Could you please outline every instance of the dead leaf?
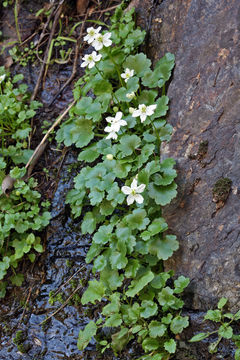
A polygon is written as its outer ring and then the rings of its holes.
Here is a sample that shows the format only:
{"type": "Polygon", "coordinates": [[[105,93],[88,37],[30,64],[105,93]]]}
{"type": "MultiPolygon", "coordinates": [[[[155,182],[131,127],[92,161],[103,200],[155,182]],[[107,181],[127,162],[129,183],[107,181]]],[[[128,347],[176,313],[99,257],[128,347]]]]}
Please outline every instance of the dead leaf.
{"type": "Polygon", "coordinates": [[[9,192],[12,190],[14,183],[17,180],[13,178],[9,175],[8,175],[3,179],[2,183],[1,188],[2,186],[2,192],[7,196],[9,196],[9,192]]]}
{"type": "Polygon", "coordinates": [[[89,3],[89,0],[76,0],[76,6],[78,15],[83,15],[85,13],[89,3]]]}
{"type": "Polygon", "coordinates": [[[10,68],[13,63],[13,60],[11,56],[7,56],[4,60],[4,66],[6,70],[10,68]]]}

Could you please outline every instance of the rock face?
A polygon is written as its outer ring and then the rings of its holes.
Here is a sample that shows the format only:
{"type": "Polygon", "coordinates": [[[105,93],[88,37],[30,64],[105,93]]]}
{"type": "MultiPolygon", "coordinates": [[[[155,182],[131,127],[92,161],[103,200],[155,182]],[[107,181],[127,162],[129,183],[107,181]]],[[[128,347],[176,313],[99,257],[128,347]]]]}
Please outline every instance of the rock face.
{"type": "Polygon", "coordinates": [[[229,298],[232,310],[239,308],[240,292],[240,144],[240,87],[240,49],[239,45],[240,29],[240,0],[165,0],[154,7],[150,36],[149,51],[152,58],[156,60],[169,51],[176,55],[176,65],[172,80],[168,89],[168,95],[170,99],[170,111],[167,120],[174,126],[174,134],[169,144],[165,145],[163,151],[165,155],[173,157],[177,162],[179,193],[178,197],[166,211],[165,216],[168,221],[170,229],[177,235],[180,242],[180,250],[167,262],[166,267],[174,269],[177,274],[183,274],[191,279],[190,291],[192,295],[188,305],[193,309],[204,310],[214,305],[221,296],[229,298]]]}

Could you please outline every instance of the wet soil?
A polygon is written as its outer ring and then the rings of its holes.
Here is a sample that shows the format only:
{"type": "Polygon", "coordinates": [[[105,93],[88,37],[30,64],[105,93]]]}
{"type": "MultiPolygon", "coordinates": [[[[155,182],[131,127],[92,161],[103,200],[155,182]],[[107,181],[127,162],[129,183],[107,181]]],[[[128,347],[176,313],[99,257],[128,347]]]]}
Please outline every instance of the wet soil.
{"type": "MultiPolygon", "coordinates": [[[[85,359],[116,359],[111,352],[101,355],[92,341],[84,353],[80,352],[77,347],[78,332],[85,327],[89,319],[97,316],[97,309],[80,306],[80,298],[89,277],[91,265],[85,265],[85,258],[90,242],[90,237],[80,235],[80,224],[70,216],[70,208],[65,205],[65,198],[66,194],[72,186],[74,177],[80,169],[76,169],[77,153],[74,149],[59,148],[53,139],[45,152],[34,169],[34,175],[38,180],[38,190],[42,193],[44,198],[51,200],[51,211],[52,219],[50,224],[42,234],[45,250],[44,254],[38,257],[34,265],[30,264],[26,260],[21,264],[22,270],[25,274],[25,281],[21,289],[9,286],[6,297],[0,303],[0,360],[24,359],[28,360],[85,359]],[[15,339],[20,336],[20,341],[15,339]]],[[[64,90],[51,107],[48,106],[59,89],[71,75],[72,69],[72,63],[67,64],[50,66],[44,89],[39,92],[37,98],[43,105],[34,120],[34,133],[32,141],[32,149],[36,146],[42,137],[42,127],[47,119],[50,126],[59,114],[73,99],[72,91],[73,83],[64,90]]],[[[34,32],[38,25],[33,16],[45,3],[40,1],[36,3],[22,1],[19,17],[22,39],[26,38],[34,32]],[[24,18],[32,20],[24,23],[24,18]]],[[[14,22],[13,8],[1,9],[1,29],[4,43],[17,39],[14,22]]],[[[37,80],[40,68],[39,64],[33,65],[29,63],[27,67],[22,67],[14,63],[9,70],[12,74],[23,73],[24,77],[24,82],[28,84],[29,92],[32,93],[37,80]]],[[[103,9],[118,3],[104,0],[101,5],[103,9]]],[[[9,55],[7,49],[0,59],[2,65],[6,65],[6,60],[9,55]]],[[[75,4],[73,0],[70,4],[75,17],[75,4]]],[[[78,65],[77,78],[81,75],[81,69],[78,65]]],[[[129,359],[132,355],[123,355],[122,359],[129,359]]]]}

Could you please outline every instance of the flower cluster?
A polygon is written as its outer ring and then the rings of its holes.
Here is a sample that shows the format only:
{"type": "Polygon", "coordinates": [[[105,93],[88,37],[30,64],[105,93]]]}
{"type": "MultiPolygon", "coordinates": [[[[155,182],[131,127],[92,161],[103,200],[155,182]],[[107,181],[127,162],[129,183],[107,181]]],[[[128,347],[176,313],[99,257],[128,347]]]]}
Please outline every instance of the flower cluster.
{"type": "Polygon", "coordinates": [[[135,109],[132,114],[132,117],[140,117],[142,123],[146,120],[147,116],[149,116],[153,115],[155,110],[157,106],[156,104],[151,105],[147,106],[144,104],[140,104],[138,108],[139,109],[135,109]]]}
{"type": "Polygon", "coordinates": [[[137,185],[137,175],[133,180],[130,187],[127,186],[123,186],[121,189],[122,192],[127,195],[127,204],[130,205],[135,201],[140,204],[143,203],[143,199],[144,200],[142,195],[140,195],[145,189],[146,185],[144,184],[137,185]]]}
{"type": "Polygon", "coordinates": [[[84,38],[84,40],[88,42],[88,44],[92,45],[95,49],[92,53],[83,57],[83,62],[80,67],[84,67],[88,66],[89,68],[90,69],[95,66],[96,61],[97,62],[101,60],[102,55],[95,52],[100,50],[104,47],[108,47],[111,46],[112,42],[110,39],[112,33],[108,32],[104,34],[100,34],[101,26],[99,26],[96,30],[95,28],[91,27],[87,29],[87,34],[84,38]]]}
{"type": "Polygon", "coordinates": [[[126,126],[127,124],[127,122],[123,119],[122,118],[122,112],[117,112],[115,116],[116,117],[107,117],[106,120],[110,125],[110,126],[105,127],[104,131],[109,133],[109,135],[105,138],[108,139],[117,139],[118,136],[117,133],[120,130],[121,126],[126,126]]]}
{"type": "Polygon", "coordinates": [[[130,70],[129,68],[126,68],[124,73],[121,74],[121,76],[124,80],[127,84],[127,82],[131,77],[133,77],[134,73],[134,70],[130,70]]]}

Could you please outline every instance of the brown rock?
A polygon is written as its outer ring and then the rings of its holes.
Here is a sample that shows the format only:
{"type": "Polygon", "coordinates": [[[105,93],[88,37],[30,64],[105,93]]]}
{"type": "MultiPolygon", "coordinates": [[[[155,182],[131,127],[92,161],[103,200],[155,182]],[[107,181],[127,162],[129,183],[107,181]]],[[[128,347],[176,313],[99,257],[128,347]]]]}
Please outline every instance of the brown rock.
{"type": "Polygon", "coordinates": [[[183,274],[191,279],[192,300],[190,305],[194,309],[206,309],[213,305],[222,296],[228,297],[233,310],[239,308],[240,292],[240,186],[239,182],[240,166],[240,128],[239,119],[240,97],[240,67],[239,26],[240,4],[238,0],[203,1],[199,0],[165,0],[154,9],[150,36],[149,51],[154,62],[169,51],[176,55],[176,65],[173,77],[168,89],[168,95],[171,101],[168,119],[175,129],[171,142],[163,147],[164,155],[173,157],[177,161],[179,196],[165,212],[171,231],[177,235],[180,242],[180,248],[166,264],[166,268],[173,268],[177,274],[183,274]],[[230,191],[224,201],[218,200],[219,208],[213,201],[213,189],[219,178],[228,178],[232,183],[230,191]],[[204,150],[201,144],[208,144],[204,150]]]}

